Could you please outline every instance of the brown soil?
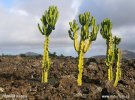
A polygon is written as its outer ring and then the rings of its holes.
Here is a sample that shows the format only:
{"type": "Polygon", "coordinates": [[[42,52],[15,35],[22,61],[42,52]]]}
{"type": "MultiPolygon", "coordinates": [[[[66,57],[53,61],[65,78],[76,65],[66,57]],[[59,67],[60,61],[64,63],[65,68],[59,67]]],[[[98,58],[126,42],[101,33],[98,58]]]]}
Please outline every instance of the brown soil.
{"type": "Polygon", "coordinates": [[[107,69],[104,62],[104,59],[94,58],[85,59],[83,78],[83,85],[80,87],[77,86],[76,80],[78,72],[77,67],[77,60],[76,58],[68,57],[61,57],[51,58],[52,64],[51,63],[51,68],[49,72],[49,82],[50,83],[46,84],[41,83],[41,57],[23,57],[18,56],[14,57],[0,57],[0,100],[106,100],[108,99],[102,96],[108,96],[109,100],[135,100],[135,60],[122,60],[122,78],[119,82],[117,87],[113,87],[113,82],[111,82],[107,81],[107,69]]]}

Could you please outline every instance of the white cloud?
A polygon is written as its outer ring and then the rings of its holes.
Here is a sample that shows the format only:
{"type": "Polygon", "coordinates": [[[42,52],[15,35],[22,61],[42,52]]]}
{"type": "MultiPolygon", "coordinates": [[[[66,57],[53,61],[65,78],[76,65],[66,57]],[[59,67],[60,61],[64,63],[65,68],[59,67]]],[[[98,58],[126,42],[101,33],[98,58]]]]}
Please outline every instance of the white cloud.
{"type": "MultiPolygon", "coordinates": [[[[113,24],[113,28],[112,33],[117,36],[122,38],[122,42],[120,43],[120,47],[123,49],[135,51],[135,45],[134,47],[135,40],[132,38],[135,38],[135,22],[135,15],[134,11],[135,7],[135,0],[129,0],[131,1],[123,0],[94,0],[90,1],[86,0],[88,1],[83,1],[79,8],[79,12],[77,13],[82,13],[86,11],[90,11],[91,13],[96,19],[98,23],[102,23],[100,22],[105,18],[110,18],[113,24]]],[[[106,47],[105,41],[106,40],[102,39],[101,35],[98,35],[98,37],[96,41],[95,41],[93,46],[97,48],[97,49],[101,47],[106,47]]],[[[96,49],[95,50],[96,52],[96,49]]]]}
{"type": "Polygon", "coordinates": [[[20,9],[16,9],[12,8],[8,11],[10,11],[10,13],[18,15],[29,16],[28,12],[25,12],[27,11],[20,9]]]}
{"type": "MultiPolygon", "coordinates": [[[[14,0],[14,5],[10,8],[6,9],[8,8],[1,7],[0,9],[1,13],[0,14],[0,22],[1,20],[0,27],[0,46],[4,49],[0,49],[0,53],[4,50],[8,52],[9,50],[9,52],[13,50],[20,50],[21,53],[22,51],[22,49],[27,52],[27,49],[30,48],[33,50],[33,48],[42,49],[42,47],[44,40],[44,36],[42,36],[37,27],[37,23],[39,23],[41,15],[42,15],[45,9],[47,9],[50,4],[50,2],[41,0],[37,1],[34,0],[32,1],[25,0],[23,1],[14,0]]],[[[76,17],[75,13],[77,13],[75,9],[78,9],[80,3],[76,3],[79,4],[74,8],[75,7],[71,7],[73,0],[66,1],[61,1],[57,2],[54,0],[53,1],[55,2],[53,4],[58,6],[58,11],[59,9],[60,16],[56,25],[56,30],[53,31],[50,37],[50,47],[53,48],[64,47],[65,45],[70,46],[72,41],[71,41],[68,36],[68,31],[69,27],[68,23],[76,17]]],[[[74,0],[74,1],[78,1],[79,0],[74,0]]]]}
{"type": "MultiPolygon", "coordinates": [[[[50,48],[51,52],[56,50],[58,54],[62,53],[68,55],[76,55],[73,46],[73,41],[69,38],[68,34],[69,26],[69,21],[73,21],[71,20],[76,19],[78,20],[78,15],[83,12],[88,11],[90,11],[92,15],[96,18],[98,23],[100,23],[103,19],[107,17],[111,19],[113,23],[113,31],[114,35],[119,35],[117,36],[122,37],[122,41],[120,45],[123,49],[135,50],[134,44],[135,42],[134,40],[135,36],[135,15],[134,11],[135,7],[135,0],[129,0],[131,1],[123,0],[21,0],[13,0],[13,5],[9,8],[5,8],[0,2],[0,44],[1,50],[0,48],[0,53],[4,51],[13,53],[14,52],[24,52],[28,50],[32,50],[39,51],[41,54],[44,38],[45,37],[41,35],[37,27],[37,23],[41,22],[40,21],[40,18],[44,11],[44,10],[48,9],[49,5],[54,5],[58,6],[58,8],[60,15],[58,21],[56,25],[56,28],[52,33],[50,37],[50,48]]],[[[86,54],[85,56],[93,55],[97,54],[101,54],[105,53],[106,45],[105,40],[101,37],[100,33],[97,38],[97,40],[92,43],[91,48],[86,54]]]]}

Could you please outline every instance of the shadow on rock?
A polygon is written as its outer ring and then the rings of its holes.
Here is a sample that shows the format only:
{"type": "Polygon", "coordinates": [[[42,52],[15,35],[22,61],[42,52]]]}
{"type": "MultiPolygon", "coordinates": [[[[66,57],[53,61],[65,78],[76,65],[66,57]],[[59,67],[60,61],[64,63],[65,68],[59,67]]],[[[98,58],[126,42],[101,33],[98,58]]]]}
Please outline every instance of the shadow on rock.
{"type": "Polygon", "coordinates": [[[87,76],[83,76],[83,82],[86,83],[92,83],[97,85],[100,86],[101,84],[100,80],[96,79],[91,79],[87,76]]]}

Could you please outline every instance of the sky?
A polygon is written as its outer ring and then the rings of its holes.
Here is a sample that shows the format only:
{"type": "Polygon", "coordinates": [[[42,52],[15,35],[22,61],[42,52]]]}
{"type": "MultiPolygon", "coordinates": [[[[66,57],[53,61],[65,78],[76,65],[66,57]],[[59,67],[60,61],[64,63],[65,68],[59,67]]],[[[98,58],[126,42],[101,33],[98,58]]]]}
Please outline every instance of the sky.
{"type": "MultiPolygon", "coordinates": [[[[57,22],[55,30],[51,33],[50,38],[50,42],[49,46],[50,48],[50,52],[55,52],[59,55],[62,54],[66,56],[77,56],[77,54],[73,46],[73,41],[69,38],[68,34],[69,26],[69,22],[73,20],[74,19],[78,20],[78,15],[87,11],[91,13],[91,15],[95,17],[97,24],[99,24],[104,20],[102,19],[108,18],[112,21],[113,25],[112,33],[118,36],[123,39],[122,40],[119,46],[122,50],[129,50],[135,52],[135,0],[0,0],[0,54],[18,54],[28,52],[35,52],[41,54],[43,53],[43,48],[44,36],[40,33],[38,29],[37,24],[40,23],[40,19],[45,10],[47,10],[50,5],[54,5],[58,7],[59,13],[59,18],[57,22]]],[[[84,56],[88,57],[96,55],[102,55],[106,53],[106,43],[99,33],[96,41],[93,41],[89,50],[84,56]]]]}

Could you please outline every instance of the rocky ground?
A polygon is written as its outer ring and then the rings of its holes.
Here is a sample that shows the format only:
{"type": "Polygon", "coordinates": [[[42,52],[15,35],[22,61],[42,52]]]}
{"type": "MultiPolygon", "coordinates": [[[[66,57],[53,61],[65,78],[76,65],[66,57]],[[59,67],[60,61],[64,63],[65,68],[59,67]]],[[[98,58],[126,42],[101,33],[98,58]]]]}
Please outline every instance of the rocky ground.
{"type": "Polygon", "coordinates": [[[50,83],[46,84],[41,83],[41,57],[19,57],[21,56],[9,57],[1,56],[0,59],[0,100],[107,100],[107,98],[109,98],[108,100],[135,100],[135,60],[129,60],[123,59],[122,62],[122,78],[119,82],[117,87],[113,87],[113,82],[111,82],[107,81],[107,69],[104,62],[104,59],[94,58],[89,58],[85,59],[83,78],[83,85],[80,87],[77,86],[76,80],[78,71],[77,68],[77,60],[76,58],[68,57],[57,57],[51,58],[52,64],[51,63],[51,68],[49,74],[49,82],[50,83]]]}

